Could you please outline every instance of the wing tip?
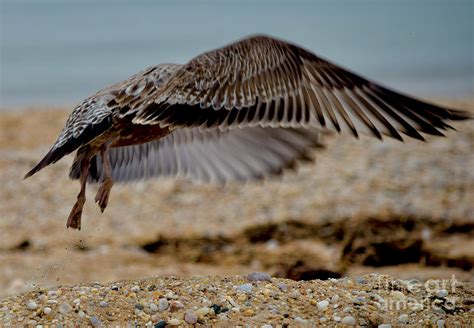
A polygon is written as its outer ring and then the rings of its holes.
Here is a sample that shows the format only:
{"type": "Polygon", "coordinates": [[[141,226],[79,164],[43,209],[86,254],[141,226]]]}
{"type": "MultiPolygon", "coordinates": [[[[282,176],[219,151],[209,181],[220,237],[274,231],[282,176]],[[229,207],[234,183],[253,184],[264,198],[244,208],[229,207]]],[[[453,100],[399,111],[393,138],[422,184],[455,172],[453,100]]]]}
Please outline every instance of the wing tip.
{"type": "Polygon", "coordinates": [[[26,179],[32,176],[39,171],[45,167],[57,161],[58,160],[62,157],[57,151],[57,149],[53,148],[31,169],[31,170],[27,172],[23,178],[24,179],[26,179]]]}

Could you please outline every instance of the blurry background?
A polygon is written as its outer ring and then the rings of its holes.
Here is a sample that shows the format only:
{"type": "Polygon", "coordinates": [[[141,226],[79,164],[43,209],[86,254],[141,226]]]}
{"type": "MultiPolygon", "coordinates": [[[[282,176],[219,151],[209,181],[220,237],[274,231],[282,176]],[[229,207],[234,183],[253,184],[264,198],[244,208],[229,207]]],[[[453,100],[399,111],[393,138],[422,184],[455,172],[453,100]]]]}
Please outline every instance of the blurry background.
{"type": "Polygon", "coordinates": [[[295,42],[362,74],[402,90],[424,95],[441,97],[466,95],[474,92],[473,25],[473,2],[469,0],[337,1],[284,1],[280,0],[252,1],[155,1],[61,0],[1,0],[1,99],[2,107],[32,105],[72,105],[104,86],[123,79],[145,67],[163,62],[183,63],[200,53],[254,33],[265,33],[295,42]]]}
{"type": "Polygon", "coordinates": [[[420,1],[209,1],[1,0],[0,170],[0,296],[18,293],[38,285],[55,285],[137,278],[157,274],[193,276],[208,274],[230,275],[259,270],[296,280],[358,275],[367,272],[382,272],[398,277],[424,279],[450,277],[453,273],[458,279],[473,280],[474,252],[474,129],[472,122],[456,122],[457,132],[448,132],[448,138],[428,138],[428,143],[408,140],[404,143],[349,137],[327,138],[327,150],[318,155],[316,164],[303,166],[299,173],[261,183],[231,184],[223,188],[212,185],[195,185],[182,180],[164,179],[114,187],[107,210],[102,215],[94,202],[95,186],[88,188],[82,231],[65,230],[65,222],[79,189],[78,183],[69,181],[67,174],[71,156],[27,180],[22,177],[46,152],[57,136],[74,104],[104,86],[125,78],[147,66],[163,62],[183,63],[202,52],[254,33],[266,33],[292,41],[366,76],[398,89],[438,103],[466,110],[474,109],[473,0],[420,1]]]}

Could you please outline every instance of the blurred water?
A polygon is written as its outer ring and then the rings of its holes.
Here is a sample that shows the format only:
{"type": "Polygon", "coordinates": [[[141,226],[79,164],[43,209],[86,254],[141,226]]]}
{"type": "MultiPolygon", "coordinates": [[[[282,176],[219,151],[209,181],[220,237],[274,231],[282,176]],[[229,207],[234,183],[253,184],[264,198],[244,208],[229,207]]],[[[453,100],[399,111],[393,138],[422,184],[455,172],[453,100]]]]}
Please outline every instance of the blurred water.
{"type": "Polygon", "coordinates": [[[1,0],[1,63],[0,108],[29,105],[72,105],[103,86],[122,79],[147,66],[162,62],[185,62],[199,53],[253,33],[265,33],[290,40],[366,76],[403,91],[424,96],[449,97],[474,94],[473,23],[473,1],[436,0],[383,1],[229,1],[182,1],[32,0],[1,0]]]}

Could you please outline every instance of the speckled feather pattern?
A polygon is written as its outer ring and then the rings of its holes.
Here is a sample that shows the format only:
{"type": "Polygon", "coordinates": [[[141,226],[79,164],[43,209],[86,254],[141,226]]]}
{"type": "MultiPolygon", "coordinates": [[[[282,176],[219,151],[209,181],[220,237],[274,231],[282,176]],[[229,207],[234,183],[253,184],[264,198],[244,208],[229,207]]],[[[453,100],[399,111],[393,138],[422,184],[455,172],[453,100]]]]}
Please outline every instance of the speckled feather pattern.
{"type": "Polygon", "coordinates": [[[110,115],[122,118],[133,113],[133,109],[129,111],[130,107],[139,102],[153,90],[159,88],[180,65],[174,64],[161,64],[156,66],[150,67],[132,76],[126,80],[115,84],[100,91],[86,99],[77,106],[70,115],[53,148],[59,148],[72,138],[78,138],[87,126],[97,124],[110,115]]]}

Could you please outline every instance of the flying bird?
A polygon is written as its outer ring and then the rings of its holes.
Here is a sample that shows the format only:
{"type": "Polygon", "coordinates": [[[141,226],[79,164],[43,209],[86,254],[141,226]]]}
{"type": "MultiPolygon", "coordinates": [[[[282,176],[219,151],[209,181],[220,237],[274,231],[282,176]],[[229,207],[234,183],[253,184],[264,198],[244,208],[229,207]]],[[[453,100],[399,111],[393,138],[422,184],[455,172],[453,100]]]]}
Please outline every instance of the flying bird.
{"type": "Polygon", "coordinates": [[[185,64],[161,64],[150,67],[122,81],[98,91],[74,108],[57,140],[47,154],[25,177],[29,177],[48,165],[56,162],[69,153],[77,151],[70,172],[70,178],[79,180],[81,187],[75,204],[67,220],[67,227],[80,229],[87,182],[100,184],[95,200],[103,213],[107,205],[113,182],[127,182],[161,176],[183,176],[193,180],[224,182],[231,180],[250,180],[281,173],[284,169],[293,167],[297,161],[311,159],[311,150],[321,147],[321,131],[328,130],[351,133],[355,138],[362,134],[382,139],[383,135],[403,141],[402,135],[423,140],[423,134],[443,136],[442,130],[452,129],[448,121],[468,119],[470,113],[430,104],[396,92],[349,71],[294,44],[264,35],[256,35],[200,55],[185,64]]]}

